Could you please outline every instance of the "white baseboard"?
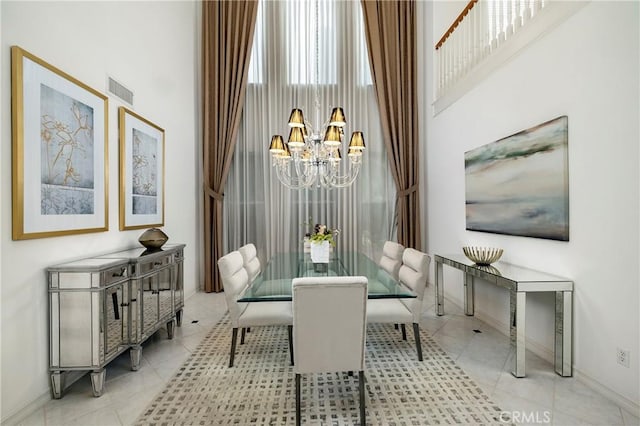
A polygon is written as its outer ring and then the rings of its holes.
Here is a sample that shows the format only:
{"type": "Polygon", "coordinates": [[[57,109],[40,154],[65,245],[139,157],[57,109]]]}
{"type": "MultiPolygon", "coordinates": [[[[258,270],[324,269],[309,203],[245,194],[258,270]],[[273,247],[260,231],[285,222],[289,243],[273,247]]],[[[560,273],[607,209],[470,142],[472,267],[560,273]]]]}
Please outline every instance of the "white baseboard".
{"type": "Polygon", "coordinates": [[[576,379],[614,403],[636,417],[640,417],[640,406],[638,403],[631,400],[611,389],[574,367],[573,372],[576,379]]]}
{"type": "MultiPolygon", "coordinates": [[[[612,402],[637,417],[640,417],[640,405],[611,389],[578,369],[573,364],[573,377],[612,402]]],[[[476,306],[474,312],[474,317],[478,319],[497,330],[505,336],[510,337],[510,329],[509,324],[501,320],[491,316],[488,312],[484,312],[476,306]]],[[[552,364],[554,363],[554,349],[545,346],[537,342],[528,339],[525,341],[526,349],[552,364]]],[[[463,304],[458,300],[445,297],[446,303],[450,303],[464,311],[463,304]]]]}
{"type": "Polygon", "coordinates": [[[42,409],[43,406],[52,399],[50,391],[46,391],[26,406],[13,413],[6,418],[0,419],[0,424],[5,425],[18,425],[25,419],[38,410],[42,409]]]}

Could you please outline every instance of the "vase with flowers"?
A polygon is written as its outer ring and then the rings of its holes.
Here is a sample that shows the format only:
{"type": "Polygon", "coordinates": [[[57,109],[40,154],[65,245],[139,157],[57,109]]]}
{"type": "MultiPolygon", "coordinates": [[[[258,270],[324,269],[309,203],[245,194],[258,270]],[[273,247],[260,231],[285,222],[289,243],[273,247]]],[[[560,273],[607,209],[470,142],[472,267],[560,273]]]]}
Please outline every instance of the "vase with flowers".
{"type": "Polygon", "coordinates": [[[314,232],[309,234],[310,252],[312,262],[317,263],[329,263],[329,259],[331,248],[335,246],[335,238],[339,234],[339,230],[330,228],[326,225],[322,224],[316,224],[314,227],[314,232]]]}

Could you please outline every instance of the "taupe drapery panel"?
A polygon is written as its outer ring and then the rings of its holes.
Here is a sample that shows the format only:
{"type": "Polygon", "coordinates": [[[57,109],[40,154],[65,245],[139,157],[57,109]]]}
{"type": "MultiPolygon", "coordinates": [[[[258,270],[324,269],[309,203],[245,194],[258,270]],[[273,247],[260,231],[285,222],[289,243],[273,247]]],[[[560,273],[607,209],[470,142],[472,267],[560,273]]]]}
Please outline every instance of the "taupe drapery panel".
{"type": "Polygon", "coordinates": [[[202,28],[203,46],[202,58],[203,68],[203,137],[204,237],[205,275],[204,288],[205,292],[222,291],[222,285],[217,265],[217,259],[223,255],[223,192],[232,159],[244,101],[258,4],[257,0],[237,1],[203,1],[203,24],[202,28]]]}
{"type": "Polygon", "coordinates": [[[397,189],[396,209],[398,242],[405,246],[421,250],[419,190],[419,151],[417,89],[417,65],[415,15],[415,1],[362,0],[362,3],[369,57],[377,100],[381,116],[383,132],[388,157],[397,189]]]}

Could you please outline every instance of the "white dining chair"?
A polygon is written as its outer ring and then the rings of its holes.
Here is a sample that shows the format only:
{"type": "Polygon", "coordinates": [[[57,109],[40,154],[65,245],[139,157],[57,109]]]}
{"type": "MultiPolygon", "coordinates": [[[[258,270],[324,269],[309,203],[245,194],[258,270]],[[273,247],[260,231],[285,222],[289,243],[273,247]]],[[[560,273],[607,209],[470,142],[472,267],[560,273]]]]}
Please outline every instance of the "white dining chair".
{"type": "MultiPolygon", "coordinates": [[[[253,283],[261,272],[261,264],[259,259],[257,256],[257,249],[253,243],[248,243],[238,249],[243,258],[243,266],[247,272],[249,279],[249,284],[253,283]]],[[[240,345],[244,344],[245,340],[245,334],[250,331],[250,328],[241,328],[241,334],[240,345]]]]}
{"type": "Polygon", "coordinates": [[[403,340],[406,340],[406,333],[405,324],[412,322],[418,359],[423,361],[419,330],[419,323],[422,312],[424,293],[426,288],[430,258],[427,254],[411,248],[406,248],[402,257],[402,264],[399,270],[399,281],[410,289],[415,294],[417,298],[395,299],[372,299],[367,301],[367,323],[384,323],[401,324],[403,340]]]}
{"type": "Polygon", "coordinates": [[[237,250],[224,256],[218,260],[218,265],[223,284],[227,306],[232,327],[232,338],[229,367],[233,367],[237,338],[238,328],[244,328],[261,326],[284,325],[288,326],[289,347],[291,360],[293,364],[292,328],[293,320],[291,302],[261,302],[241,303],[237,301],[249,283],[249,276],[243,266],[243,257],[237,250]]]}
{"type": "Polygon", "coordinates": [[[250,283],[254,281],[261,271],[261,264],[259,259],[257,256],[257,249],[253,243],[248,243],[238,249],[243,259],[243,266],[247,271],[249,278],[250,283]]]}
{"type": "Polygon", "coordinates": [[[398,275],[400,267],[402,264],[402,259],[404,248],[401,244],[390,241],[386,241],[383,247],[383,253],[379,262],[379,266],[387,272],[394,280],[398,280],[398,275]]]}
{"type": "Polygon", "coordinates": [[[365,426],[364,371],[365,341],[366,337],[367,278],[358,276],[340,276],[338,277],[316,277],[294,278],[292,285],[294,348],[295,357],[296,424],[301,425],[301,375],[309,373],[348,372],[359,371],[359,391],[361,424],[365,426]]]}
{"type": "MultiPolygon", "coordinates": [[[[377,280],[383,283],[389,282],[389,277],[398,282],[398,275],[400,267],[402,264],[402,257],[404,250],[404,246],[398,243],[387,240],[383,246],[383,253],[379,262],[380,269],[376,277],[377,280]]],[[[399,324],[395,324],[395,329],[399,328],[399,324]]]]}

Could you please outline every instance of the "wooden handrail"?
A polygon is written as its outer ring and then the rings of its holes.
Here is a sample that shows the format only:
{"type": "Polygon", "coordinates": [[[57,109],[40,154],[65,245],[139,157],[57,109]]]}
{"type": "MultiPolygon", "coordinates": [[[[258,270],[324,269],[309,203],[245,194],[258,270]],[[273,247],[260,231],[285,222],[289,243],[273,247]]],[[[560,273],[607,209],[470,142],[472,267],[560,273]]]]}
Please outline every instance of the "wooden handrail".
{"type": "Polygon", "coordinates": [[[449,28],[438,42],[435,47],[437,51],[444,43],[447,39],[468,13],[474,6],[478,0],[471,0],[449,28]]]}

